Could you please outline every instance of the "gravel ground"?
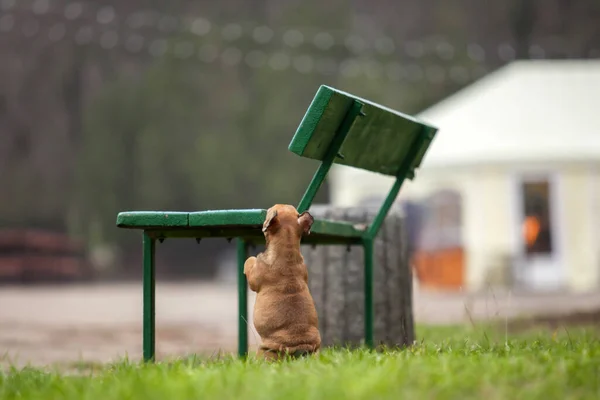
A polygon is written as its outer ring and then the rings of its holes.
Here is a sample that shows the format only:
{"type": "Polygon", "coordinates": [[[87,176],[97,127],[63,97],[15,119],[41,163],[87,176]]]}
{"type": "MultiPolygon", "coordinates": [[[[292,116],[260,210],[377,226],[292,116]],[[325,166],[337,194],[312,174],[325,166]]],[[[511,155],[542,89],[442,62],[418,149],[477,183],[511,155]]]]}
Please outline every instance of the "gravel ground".
{"type": "MultiPolygon", "coordinates": [[[[106,362],[124,356],[138,360],[141,356],[141,325],[142,295],[141,284],[117,284],[38,286],[5,286],[0,289],[0,355],[4,355],[0,364],[34,365],[106,362]]],[[[237,328],[236,324],[237,304],[235,286],[230,284],[192,283],[188,284],[157,284],[157,358],[193,353],[215,354],[221,351],[235,351],[237,328]]],[[[580,295],[557,294],[551,295],[520,295],[490,291],[474,295],[422,292],[416,288],[414,298],[415,319],[419,323],[457,323],[490,318],[500,318],[525,314],[569,313],[600,309],[600,293],[580,295]]],[[[249,337],[251,348],[255,348],[258,340],[251,326],[249,337]]],[[[249,304],[251,309],[255,300],[251,292],[249,304]]]]}

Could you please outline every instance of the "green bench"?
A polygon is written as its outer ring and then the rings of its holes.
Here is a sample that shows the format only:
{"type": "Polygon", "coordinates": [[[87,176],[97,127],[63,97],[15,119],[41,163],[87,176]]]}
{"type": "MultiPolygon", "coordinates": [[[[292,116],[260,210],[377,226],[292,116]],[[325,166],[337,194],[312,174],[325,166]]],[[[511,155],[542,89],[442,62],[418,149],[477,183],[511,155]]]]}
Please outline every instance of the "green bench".
{"type": "MultiPolygon", "coordinates": [[[[415,118],[327,86],[321,86],[308,109],[289,146],[289,150],[300,156],[317,160],[321,162],[297,208],[300,213],[309,209],[314,198],[333,163],[341,164],[395,177],[395,182],[373,221],[369,226],[359,226],[346,221],[338,221],[315,219],[310,235],[303,238],[303,243],[335,245],[360,245],[364,247],[365,345],[373,348],[373,246],[374,240],[405,179],[412,179],[438,129],[415,118]]],[[[138,229],[143,230],[143,354],[144,360],[153,360],[155,353],[155,252],[156,240],[162,241],[167,238],[194,238],[198,241],[203,238],[237,238],[238,298],[238,354],[245,357],[248,350],[247,325],[247,284],[243,269],[249,246],[265,242],[261,228],[266,215],[266,209],[248,209],[189,212],[146,211],[120,212],[117,218],[117,226],[121,228],[138,229]]]]}

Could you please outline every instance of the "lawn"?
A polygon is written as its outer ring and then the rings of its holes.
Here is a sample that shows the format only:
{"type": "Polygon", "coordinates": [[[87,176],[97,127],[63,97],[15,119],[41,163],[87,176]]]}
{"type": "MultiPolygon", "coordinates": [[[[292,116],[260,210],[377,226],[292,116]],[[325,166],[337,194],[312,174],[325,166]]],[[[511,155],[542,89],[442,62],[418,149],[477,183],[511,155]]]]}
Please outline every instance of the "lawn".
{"type": "Polygon", "coordinates": [[[250,359],[244,362],[228,357],[214,358],[209,360],[192,358],[147,365],[127,360],[104,366],[79,365],[79,371],[68,373],[47,369],[13,369],[0,376],[0,399],[166,399],[451,399],[600,399],[600,342],[597,330],[580,328],[552,330],[538,330],[507,336],[500,329],[452,327],[437,328],[418,327],[418,342],[413,348],[376,353],[363,350],[326,350],[318,358],[285,362],[269,365],[250,359]]]}

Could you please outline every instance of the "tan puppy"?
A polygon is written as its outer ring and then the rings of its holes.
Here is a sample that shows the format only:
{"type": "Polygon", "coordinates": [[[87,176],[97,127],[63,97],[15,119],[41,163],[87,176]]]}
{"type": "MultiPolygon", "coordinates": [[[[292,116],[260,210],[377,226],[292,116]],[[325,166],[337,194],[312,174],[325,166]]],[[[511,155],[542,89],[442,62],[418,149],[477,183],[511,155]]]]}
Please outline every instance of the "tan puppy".
{"type": "Polygon", "coordinates": [[[255,257],[250,257],[245,261],[244,270],[250,288],[257,293],[254,311],[254,325],[262,341],[257,355],[268,360],[282,359],[287,354],[293,357],[315,353],[320,349],[321,340],[318,328],[318,318],[315,306],[308,287],[308,276],[307,269],[300,251],[300,241],[303,234],[309,234],[314,218],[307,212],[300,213],[291,205],[276,204],[268,210],[262,229],[266,239],[266,250],[255,257]]]}

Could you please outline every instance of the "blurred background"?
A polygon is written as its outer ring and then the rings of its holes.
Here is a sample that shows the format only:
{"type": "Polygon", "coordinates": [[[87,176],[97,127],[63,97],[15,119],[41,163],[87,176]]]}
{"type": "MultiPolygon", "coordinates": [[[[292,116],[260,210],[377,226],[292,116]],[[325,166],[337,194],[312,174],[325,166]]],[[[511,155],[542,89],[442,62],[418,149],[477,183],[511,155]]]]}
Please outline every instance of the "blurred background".
{"type": "MultiPolygon", "coordinates": [[[[141,269],[141,234],[115,228],[116,213],[127,210],[196,210],[234,208],[266,208],[275,203],[297,203],[318,164],[293,155],[286,148],[319,85],[329,85],[426,120],[441,129],[415,180],[404,187],[398,203],[404,207],[417,286],[438,293],[482,292],[491,287],[532,293],[553,291],[551,297],[597,294],[600,283],[600,116],[595,108],[600,86],[600,3],[595,0],[409,0],[299,1],[295,0],[147,1],[0,0],[0,280],[11,284],[0,287],[1,330],[7,338],[24,337],[9,329],[32,319],[25,310],[53,308],[76,322],[114,321],[114,307],[95,312],[109,298],[138,319],[141,269]],[[77,285],[23,287],[22,283],[73,282],[77,285]],[[131,293],[120,291],[126,281],[134,282],[131,293]],[[60,311],[62,307],[79,307],[82,313],[60,311]],[[94,304],[82,306],[84,297],[94,304]]],[[[214,292],[218,281],[228,287],[221,304],[235,321],[233,245],[223,241],[166,240],[157,251],[157,277],[174,302],[187,285],[204,285],[190,296],[214,292]]],[[[315,202],[349,206],[378,203],[388,188],[388,179],[337,166],[315,202]]],[[[165,314],[201,320],[202,316],[165,302],[165,314]]],[[[417,318],[429,316],[418,304],[432,300],[415,300],[417,318]]],[[[44,322],[56,320],[43,311],[44,322]]],[[[215,301],[197,297],[198,303],[215,301]]],[[[132,334],[133,347],[140,337],[132,334]]],[[[586,296],[581,304],[594,303],[586,296]]]]}

